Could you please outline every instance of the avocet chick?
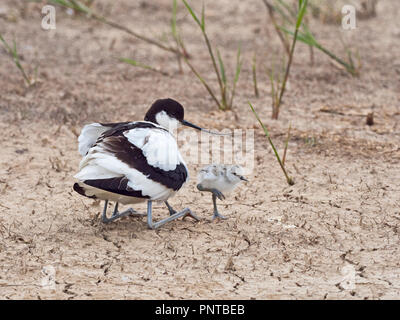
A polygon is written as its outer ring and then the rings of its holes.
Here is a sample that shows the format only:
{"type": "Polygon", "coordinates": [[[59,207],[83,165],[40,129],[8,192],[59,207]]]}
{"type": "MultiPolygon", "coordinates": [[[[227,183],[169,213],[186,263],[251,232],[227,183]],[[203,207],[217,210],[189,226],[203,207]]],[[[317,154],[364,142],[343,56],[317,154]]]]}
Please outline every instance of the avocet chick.
{"type": "Polygon", "coordinates": [[[216,203],[216,199],[224,200],[225,198],[224,193],[228,193],[232,191],[241,181],[249,181],[242,176],[242,167],[238,165],[230,165],[214,164],[205,167],[201,169],[198,175],[198,183],[197,188],[201,191],[207,191],[212,193],[212,197],[214,209],[213,216],[213,220],[216,218],[227,219],[219,213],[217,207],[216,203]]]}

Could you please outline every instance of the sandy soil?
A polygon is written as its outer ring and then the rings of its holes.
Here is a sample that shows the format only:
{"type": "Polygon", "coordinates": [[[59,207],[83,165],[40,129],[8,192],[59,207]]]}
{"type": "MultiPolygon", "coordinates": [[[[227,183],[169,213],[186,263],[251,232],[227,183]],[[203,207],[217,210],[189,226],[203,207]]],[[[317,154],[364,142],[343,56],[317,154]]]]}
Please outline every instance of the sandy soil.
{"type": "MultiPolygon", "coordinates": [[[[315,51],[315,66],[309,67],[309,49],[299,43],[284,104],[279,121],[270,120],[269,82],[264,72],[259,73],[261,97],[254,97],[251,79],[251,60],[253,52],[268,66],[282,47],[267,19],[262,1],[206,1],[208,28],[212,40],[233,65],[237,46],[242,43],[244,61],[234,112],[218,112],[204,89],[187,69],[183,75],[176,74],[177,64],[173,56],[116,30],[78,15],[72,16],[57,8],[57,30],[45,31],[40,28],[41,5],[5,0],[0,3],[0,31],[7,40],[16,37],[24,66],[31,75],[38,66],[38,83],[29,89],[25,87],[21,76],[4,51],[0,49],[0,130],[0,298],[7,299],[150,299],[400,299],[400,143],[400,59],[400,3],[396,0],[379,1],[376,18],[359,21],[356,31],[343,31],[340,26],[311,19],[311,27],[323,44],[344,55],[339,37],[359,50],[362,66],[360,78],[353,78],[333,65],[326,56],[315,51]],[[144,220],[128,218],[104,226],[98,219],[103,204],[73,193],[73,176],[80,162],[76,138],[83,124],[94,121],[121,121],[142,119],[144,111],[155,99],[168,96],[177,99],[185,106],[187,119],[200,125],[217,129],[230,128],[255,128],[255,168],[248,177],[251,182],[242,185],[220,205],[221,212],[230,218],[226,221],[210,222],[212,207],[210,195],[197,192],[194,178],[170,202],[177,208],[188,206],[203,219],[199,224],[188,219],[171,223],[156,231],[148,230],[144,220]],[[297,182],[292,188],[287,185],[267,142],[246,104],[251,100],[270,129],[281,153],[289,121],[293,127],[286,165],[297,182]],[[171,77],[129,67],[116,61],[119,56],[134,58],[171,72],[171,77]],[[366,126],[366,115],[374,111],[374,126],[366,126]],[[48,278],[55,278],[54,286],[46,286],[48,278]],[[346,286],[345,279],[354,279],[353,285],[346,286]]],[[[171,0],[158,0],[157,5],[125,0],[112,5],[103,0],[95,0],[95,8],[109,17],[150,36],[164,37],[168,34],[171,0]]],[[[191,18],[180,7],[179,22],[194,63],[209,80],[213,80],[206,50],[191,18]]],[[[163,206],[156,205],[156,216],[160,218],[168,214],[163,206]]],[[[191,175],[195,177],[199,164],[189,163],[191,175]]]]}

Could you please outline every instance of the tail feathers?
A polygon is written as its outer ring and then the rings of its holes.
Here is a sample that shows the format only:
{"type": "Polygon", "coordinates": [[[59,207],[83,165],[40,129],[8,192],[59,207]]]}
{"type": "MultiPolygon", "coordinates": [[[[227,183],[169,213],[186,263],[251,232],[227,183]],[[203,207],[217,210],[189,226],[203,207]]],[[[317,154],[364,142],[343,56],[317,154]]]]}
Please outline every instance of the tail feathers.
{"type": "Polygon", "coordinates": [[[73,187],[74,191],[75,191],[81,195],[85,196],[89,198],[96,199],[96,196],[94,195],[87,195],[84,188],[79,185],[78,183],[74,183],[73,187]]]}
{"type": "Polygon", "coordinates": [[[97,140],[103,132],[107,131],[111,127],[104,126],[101,124],[97,123],[93,123],[84,126],[80,135],[78,138],[79,145],[78,150],[79,148],[79,153],[83,156],[85,156],[91,147],[95,144],[97,140]]]}

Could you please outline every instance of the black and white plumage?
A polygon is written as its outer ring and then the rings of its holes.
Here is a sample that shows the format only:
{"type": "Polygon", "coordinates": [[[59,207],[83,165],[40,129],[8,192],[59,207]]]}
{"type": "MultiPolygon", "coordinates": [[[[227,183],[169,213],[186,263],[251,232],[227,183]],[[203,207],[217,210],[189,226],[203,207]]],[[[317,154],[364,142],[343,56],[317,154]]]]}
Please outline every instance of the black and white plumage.
{"type": "Polygon", "coordinates": [[[121,216],[137,213],[132,209],[122,213],[117,213],[118,203],[131,204],[148,201],[148,222],[150,228],[155,228],[167,222],[183,216],[190,215],[196,218],[188,208],[177,214],[166,201],[180,190],[189,177],[187,167],[180,153],[175,139],[170,132],[181,124],[201,130],[202,129],[184,120],[184,109],[179,103],[171,99],[160,99],[155,102],[146,114],[145,121],[113,123],[95,123],[84,126],[78,139],[79,143],[79,151],[83,158],[80,163],[79,171],[74,177],[79,181],[74,184],[74,190],[84,196],[107,201],[103,213],[103,222],[109,222],[121,216]],[[172,216],[153,225],[151,218],[151,201],[165,201],[172,216]],[[109,220],[106,216],[106,209],[108,201],[116,202],[116,208],[113,215],[109,220]]]}
{"type": "Polygon", "coordinates": [[[198,175],[198,183],[197,188],[201,191],[207,191],[212,193],[213,207],[214,205],[213,219],[218,218],[227,219],[219,213],[217,209],[216,200],[217,198],[221,200],[225,199],[225,194],[230,192],[234,190],[238,185],[242,181],[249,181],[242,176],[243,172],[243,168],[238,165],[234,165],[212,164],[201,169],[198,175]]]}
{"type": "MultiPolygon", "coordinates": [[[[115,201],[125,204],[141,202],[145,199],[165,201],[181,188],[188,178],[187,168],[180,154],[175,140],[168,130],[150,122],[132,122],[117,124],[103,132],[96,141],[87,151],[80,164],[79,171],[74,177],[81,181],[79,185],[85,189],[85,196],[94,196],[99,199],[115,201]]],[[[87,140],[83,139],[83,143],[88,144],[87,140]]]]}

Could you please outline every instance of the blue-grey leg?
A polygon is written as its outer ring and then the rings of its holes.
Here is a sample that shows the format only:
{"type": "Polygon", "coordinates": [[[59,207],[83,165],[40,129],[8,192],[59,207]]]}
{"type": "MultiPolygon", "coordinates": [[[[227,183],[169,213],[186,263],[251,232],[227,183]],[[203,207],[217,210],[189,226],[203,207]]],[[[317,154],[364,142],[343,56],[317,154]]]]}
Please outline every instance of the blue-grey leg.
{"type": "Polygon", "coordinates": [[[214,218],[227,219],[227,218],[222,215],[218,212],[216,201],[217,196],[213,193],[212,196],[213,203],[214,209],[212,220],[216,219],[214,218]]]}
{"type": "Polygon", "coordinates": [[[107,213],[108,200],[105,200],[105,203],[102,216],[102,221],[103,223],[107,223],[107,218],[106,211],[107,213]]]}
{"type": "Polygon", "coordinates": [[[164,201],[164,202],[168,208],[170,215],[171,216],[176,213],[178,212],[172,208],[169,204],[168,201],[164,201]]]}
{"type": "Polygon", "coordinates": [[[206,188],[204,187],[200,184],[197,185],[198,190],[203,191],[211,192],[212,194],[213,206],[214,208],[212,220],[216,219],[214,218],[226,219],[228,219],[222,215],[218,212],[216,201],[217,198],[224,201],[225,197],[222,192],[214,188],[206,188]]]}
{"type": "Polygon", "coordinates": [[[139,213],[134,210],[131,208],[128,209],[120,213],[118,211],[118,205],[119,205],[118,201],[115,205],[113,213],[111,217],[109,218],[107,218],[106,212],[107,210],[108,200],[106,200],[106,203],[103,211],[102,220],[103,223],[109,223],[113,221],[122,217],[130,215],[135,216],[143,217],[147,215],[145,214],[139,213]]]}
{"type": "Polygon", "coordinates": [[[189,216],[198,221],[200,220],[197,216],[193,214],[189,208],[186,208],[180,212],[173,214],[169,217],[161,220],[157,222],[153,222],[152,217],[152,201],[148,199],[147,216],[147,220],[148,226],[150,229],[154,229],[158,228],[166,223],[177,219],[181,217],[186,218],[184,217],[189,216]]]}

